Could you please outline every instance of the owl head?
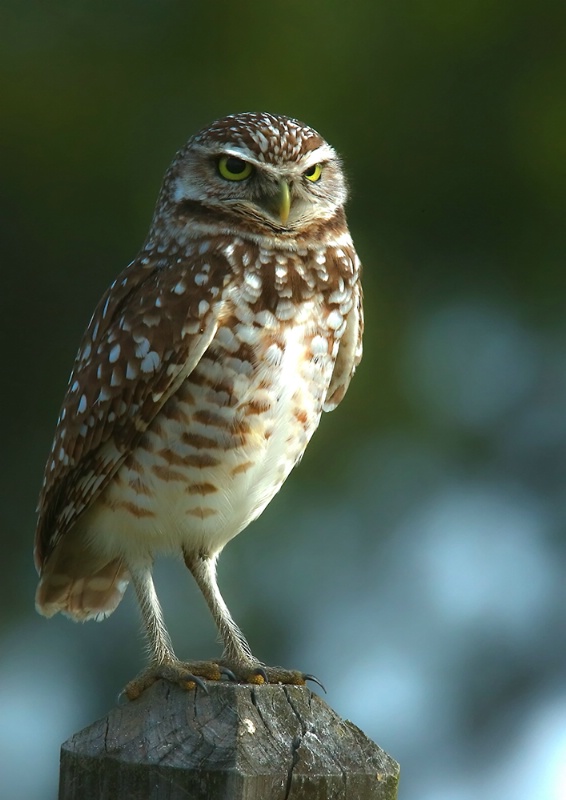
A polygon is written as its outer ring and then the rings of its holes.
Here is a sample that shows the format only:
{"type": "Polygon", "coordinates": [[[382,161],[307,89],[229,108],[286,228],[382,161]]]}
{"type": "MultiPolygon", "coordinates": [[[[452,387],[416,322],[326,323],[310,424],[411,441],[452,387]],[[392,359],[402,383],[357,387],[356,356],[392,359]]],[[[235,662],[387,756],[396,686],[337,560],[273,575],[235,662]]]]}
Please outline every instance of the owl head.
{"type": "Polygon", "coordinates": [[[226,231],[259,239],[263,235],[292,238],[313,224],[331,219],[344,204],[347,196],[346,183],[339,158],[334,150],[315,130],[294,119],[267,113],[243,113],[223,118],[197,133],[177,155],[166,175],[158,206],[158,214],[166,213],[170,223],[180,227],[191,225],[201,230],[213,221],[216,227],[220,219],[226,231]]]}

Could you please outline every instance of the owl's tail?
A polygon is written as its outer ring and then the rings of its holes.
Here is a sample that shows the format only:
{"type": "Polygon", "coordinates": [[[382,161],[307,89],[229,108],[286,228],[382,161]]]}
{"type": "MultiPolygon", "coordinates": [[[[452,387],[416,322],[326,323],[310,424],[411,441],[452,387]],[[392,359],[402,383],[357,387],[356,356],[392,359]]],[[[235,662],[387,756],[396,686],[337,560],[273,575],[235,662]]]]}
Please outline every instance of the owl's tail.
{"type": "Polygon", "coordinates": [[[115,559],[107,563],[94,562],[88,553],[82,553],[82,558],[69,558],[69,553],[57,547],[44,566],[36,593],[36,610],[45,617],[50,617],[59,612],[75,621],[102,620],[111,614],[119,604],[127,587],[130,576],[128,571],[121,559],[115,559]]]}

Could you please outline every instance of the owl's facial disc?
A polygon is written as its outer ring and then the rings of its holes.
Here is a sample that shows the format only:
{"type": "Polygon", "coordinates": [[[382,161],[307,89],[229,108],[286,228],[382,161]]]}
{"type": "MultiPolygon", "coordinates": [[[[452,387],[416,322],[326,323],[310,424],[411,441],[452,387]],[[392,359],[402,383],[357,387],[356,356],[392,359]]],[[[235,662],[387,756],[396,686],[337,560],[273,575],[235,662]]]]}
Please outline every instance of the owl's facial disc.
{"type": "Polygon", "coordinates": [[[290,215],[292,199],[292,175],[283,174],[259,161],[251,152],[235,148],[229,148],[216,161],[217,175],[221,180],[226,192],[223,201],[239,214],[252,217],[257,221],[258,214],[269,221],[276,220],[285,227],[290,215]]]}
{"type": "Polygon", "coordinates": [[[198,208],[220,211],[233,232],[247,233],[251,230],[265,234],[275,233],[285,237],[292,237],[312,223],[330,219],[345,202],[347,192],[339,161],[334,151],[325,143],[305,152],[263,152],[240,143],[227,143],[220,147],[216,142],[212,148],[194,142],[183,155],[172,181],[167,190],[174,204],[179,205],[186,212],[186,202],[193,203],[192,213],[198,213],[198,208]]]}

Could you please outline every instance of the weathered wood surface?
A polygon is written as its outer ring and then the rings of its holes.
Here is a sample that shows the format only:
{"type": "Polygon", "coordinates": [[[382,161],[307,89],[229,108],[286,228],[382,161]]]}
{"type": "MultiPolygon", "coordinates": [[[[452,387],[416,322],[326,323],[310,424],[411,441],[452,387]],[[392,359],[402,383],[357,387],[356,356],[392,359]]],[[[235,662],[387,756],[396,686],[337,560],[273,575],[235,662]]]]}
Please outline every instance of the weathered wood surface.
{"type": "Polygon", "coordinates": [[[113,709],[106,717],[73,736],[62,745],[59,800],[263,800],[396,800],[399,765],[351,723],[341,719],[321,698],[306,687],[257,686],[222,683],[209,685],[208,695],[200,689],[189,691],[159,681],[135,701],[113,709]]]}

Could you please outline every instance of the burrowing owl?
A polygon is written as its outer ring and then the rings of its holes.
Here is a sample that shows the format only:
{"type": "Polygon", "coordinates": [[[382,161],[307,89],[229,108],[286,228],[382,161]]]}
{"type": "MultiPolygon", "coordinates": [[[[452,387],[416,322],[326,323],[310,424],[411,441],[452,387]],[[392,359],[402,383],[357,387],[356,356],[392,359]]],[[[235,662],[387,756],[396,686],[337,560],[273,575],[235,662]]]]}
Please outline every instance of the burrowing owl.
{"type": "Polygon", "coordinates": [[[347,192],[339,157],[315,130],[296,120],[266,113],[244,113],[220,119],[191,138],[166,173],[147,240],[138,256],[109,287],[93,314],[78,351],[59,419],[40,497],[35,559],[41,578],[35,598],[38,611],[48,617],[60,611],[74,620],[103,619],[115,610],[131,580],[138,599],[149,644],[150,664],[125,690],[133,698],[159,676],[187,685],[225,676],[240,681],[305,683],[304,673],[266,667],[256,660],[222,599],[216,580],[216,561],[223,547],[261,513],[300,459],[324,411],[331,411],[342,399],[361,356],[362,316],[360,266],[347,226],[344,209],[347,192]],[[181,554],[205,597],[225,646],[222,658],[214,662],[179,662],[174,653],[152,581],[153,558],[160,552],[181,554]]]}

